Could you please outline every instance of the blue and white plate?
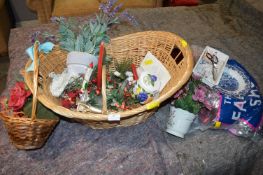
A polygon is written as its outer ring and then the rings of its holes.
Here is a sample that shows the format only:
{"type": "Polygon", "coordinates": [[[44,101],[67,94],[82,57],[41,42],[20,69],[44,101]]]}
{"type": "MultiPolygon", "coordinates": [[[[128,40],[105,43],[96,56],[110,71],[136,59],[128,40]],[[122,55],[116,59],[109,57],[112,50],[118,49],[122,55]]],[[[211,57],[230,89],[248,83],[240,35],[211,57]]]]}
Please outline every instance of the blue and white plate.
{"type": "Polygon", "coordinates": [[[218,90],[225,95],[229,95],[229,96],[237,98],[241,98],[247,95],[251,88],[251,84],[249,78],[240,67],[233,65],[231,65],[227,64],[225,68],[221,78],[218,86],[217,87],[218,90]]]}

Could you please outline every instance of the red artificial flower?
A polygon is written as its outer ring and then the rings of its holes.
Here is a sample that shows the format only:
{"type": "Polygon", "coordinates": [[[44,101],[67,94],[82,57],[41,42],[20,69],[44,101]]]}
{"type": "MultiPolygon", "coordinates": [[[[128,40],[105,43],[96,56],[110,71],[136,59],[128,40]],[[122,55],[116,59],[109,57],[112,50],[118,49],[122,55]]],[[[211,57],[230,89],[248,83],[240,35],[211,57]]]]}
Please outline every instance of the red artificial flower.
{"type": "Polygon", "coordinates": [[[118,103],[117,102],[113,105],[116,106],[118,109],[120,107],[118,103]]]}
{"type": "Polygon", "coordinates": [[[17,82],[14,87],[10,90],[10,97],[8,103],[8,107],[14,110],[15,111],[19,111],[24,105],[27,99],[31,94],[30,90],[26,88],[24,82],[17,82]]]}
{"type": "Polygon", "coordinates": [[[131,97],[131,93],[127,92],[124,92],[124,96],[127,97],[131,97]]]}
{"type": "Polygon", "coordinates": [[[97,80],[95,78],[90,81],[94,84],[98,83],[97,82],[97,80]]]}
{"type": "Polygon", "coordinates": [[[121,106],[119,107],[124,110],[126,109],[126,107],[125,102],[122,102],[121,106]]]}
{"type": "Polygon", "coordinates": [[[107,82],[112,82],[111,77],[109,76],[107,76],[107,82]]]}
{"type": "Polygon", "coordinates": [[[74,90],[76,91],[71,91],[66,93],[68,97],[69,98],[65,98],[61,100],[61,103],[63,107],[68,108],[68,109],[73,108],[75,107],[76,99],[79,95],[81,92],[81,90],[74,90]]]}
{"type": "Polygon", "coordinates": [[[90,94],[91,92],[91,87],[88,87],[87,89],[87,93],[90,94]]]}
{"type": "Polygon", "coordinates": [[[88,65],[90,66],[88,67],[93,68],[93,62],[88,65]]]}
{"type": "Polygon", "coordinates": [[[98,89],[96,89],[96,95],[100,95],[100,90],[98,89]]]}
{"type": "Polygon", "coordinates": [[[68,97],[72,100],[70,101],[75,101],[76,99],[77,96],[78,98],[80,91],[81,90],[74,90],[76,91],[71,91],[67,93],[68,97]]]}
{"type": "Polygon", "coordinates": [[[67,99],[62,99],[61,103],[63,107],[70,109],[71,108],[73,104],[71,100],[67,99]]]}

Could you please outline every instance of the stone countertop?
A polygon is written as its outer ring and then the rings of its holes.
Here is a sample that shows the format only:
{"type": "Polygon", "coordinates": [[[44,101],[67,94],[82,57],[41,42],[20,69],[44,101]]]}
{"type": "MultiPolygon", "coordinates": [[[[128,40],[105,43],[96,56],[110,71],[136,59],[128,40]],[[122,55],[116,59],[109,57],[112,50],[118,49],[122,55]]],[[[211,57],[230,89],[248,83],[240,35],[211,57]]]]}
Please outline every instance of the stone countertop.
{"type": "MultiPolygon", "coordinates": [[[[163,132],[168,113],[168,105],[162,107],[148,120],[142,124],[125,128],[116,128],[104,130],[94,130],[77,123],[73,123],[63,118],[43,148],[32,151],[17,151],[9,142],[3,124],[0,122],[0,174],[249,174],[262,174],[263,152],[263,140],[257,143],[234,136],[222,130],[208,130],[204,132],[196,132],[187,135],[185,139],[180,139],[163,132]]],[[[231,14],[231,8],[226,15],[226,9],[219,3],[192,7],[173,7],[150,9],[135,9],[130,11],[138,20],[140,25],[136,28],[123,24],[111,30],[110,36],[114,37],[139,31],[154,30],[160,30],[172,32],[181,36],[192,45],[204,46],[209,45],[218,49],[228,54],[244,65],[255,78],[261,87],[263,82],[262,71],[263,64],[261,60],[263,48],[263,36],[260,28],[247,29],[252,25],[247,25],[246,20],[236,15],[231,14]]],[[[9,46],[10,66],[8,76],[8,85],[3,94],[7,94],[8,89],[14,84],[14,80],[18,73],[28,59],[24,50],[31,45],[29,35],[35,31],[48,31],[52,33],[56,32],[56,26],[52,24],[47,24],[29,28],[16,28],[11,31],[9,46]]]]}

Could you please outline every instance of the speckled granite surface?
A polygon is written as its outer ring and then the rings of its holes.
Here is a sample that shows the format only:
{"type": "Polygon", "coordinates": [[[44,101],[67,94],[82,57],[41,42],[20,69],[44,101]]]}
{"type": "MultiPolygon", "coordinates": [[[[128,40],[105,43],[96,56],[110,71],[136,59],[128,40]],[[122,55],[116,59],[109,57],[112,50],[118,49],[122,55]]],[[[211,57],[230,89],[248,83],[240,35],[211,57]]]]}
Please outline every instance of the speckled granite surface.
{"type": "MultiPolygon", "coordinates": [[[[9,143],[8,138],[2,123],[0,123],[0,174],[127,174],[227,174],[263,174],[263,140],[257,143],[236,137],[224,131],[209,130],[204,132],[197,132],[187,135],[184,140],[166,134],[163,130],[168,113],[168,106],[164,106],[145,123],[126,128],[117,128],[106,130],[93,130],[77,123],[71,123],[63,119],[42,149],[31,151],[18,151],[9,143]]],[[[261,23],[248,14],[238,14],[233,4],[223,4],[219,3],[187,8],[189,7],[131,10],[141,24],[138,28],[133,28],[127,25],[122,25],[114,29],[111,34],[112,37],[118,36],[138,31],[153,30],[162,30],[176,33],[186,39],[190,44],[202,46],[209,45],[219,49],[236,59],[247,68],[261,87],[263,82],[262,69],[263,34],[260,27],[261,23]]],[[[27,58],[24,51],[31,44],[28,38],[30,33],[37,30],[55,32],[55,26],[50,24],[37,27],[13,29],[11,33],[9,44],[10,67],[8,78],[8,87],[12,86],[14,77],[23,66],[27,58]]]]}

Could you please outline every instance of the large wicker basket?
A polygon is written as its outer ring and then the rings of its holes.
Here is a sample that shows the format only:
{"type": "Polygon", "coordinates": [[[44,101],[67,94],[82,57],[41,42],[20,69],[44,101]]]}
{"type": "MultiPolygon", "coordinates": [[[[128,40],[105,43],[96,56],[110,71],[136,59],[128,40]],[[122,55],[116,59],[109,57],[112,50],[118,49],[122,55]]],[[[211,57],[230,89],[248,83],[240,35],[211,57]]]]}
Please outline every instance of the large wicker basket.
{"type": "MultiPolygon", "coordinates": [[[[146,32],[140,32],[116,38],[111,40],[110,44],[106,46],[106,52],[114,59],[121,61],[128,58],[132,59],[132,62],[138,66],[148,51],[149,51],[159,59],[167,69],[172,77],[160,94],[159,98],[149,103],[133,109],[117,113],[120,117],[120,121],[108,121],[109,112],[105,111],[106,107],[103,107],[104,111],[102,114],[98,114],[90,112],[84,113],[71,110],[62,107],[59,100],[51,95],[49,88],[50,81],[49,74],[50,72],[61,73],[66,66],[66,60],[67,52],[63,51],[57,45],[52,52],[46,55],[44,54],[40,55],[40,62],[39,73],[42,78],[41,84],[43,88],[39,88],[39,93],[38,98],[44,105],[60,115],[80,121],[84,122],[89,126],[93,128],[99,129],[115,127],[135,125],[144,121],[155,112],[156,107],[161,103],[170,97],[186,83],[192,73],[193,61],[191,50],[185,41],[180,37],[172,33],[159,31],[148,31],[146,32]]],[[[26,83],[32,89],[32,74],[28,72],[25,76],[26,83]]],[[[114,60],[107,69],[114,70],[114,60]]],[[[102,82],[105,86],[105,77],[102,82]]],[[[26,66],[26,67],[30,64],[30,60],[26,66]]]]}
{"type": "MultiPolygon", "coordinates": [[[[34,71],[33,84],[32,88],[33,96],[32,109],[31,118],[27,116],[21,112],[14,112],[10,110],[1,111],[0,114],[1,119],[3,120],[9,136],[9,139],[14,146],[18,149],[36,149],[42,147],[58,122],[59,120],[58,118],[50,119],[40,119],[36,117],[37,97],[38,86],[37,82],[38,78],[38,67],[36,63],[35,65],[36,69],[34,71]]],[[[34,46],[34,56],[37,64],[38,45],[36,43],[34,46]]]]}

